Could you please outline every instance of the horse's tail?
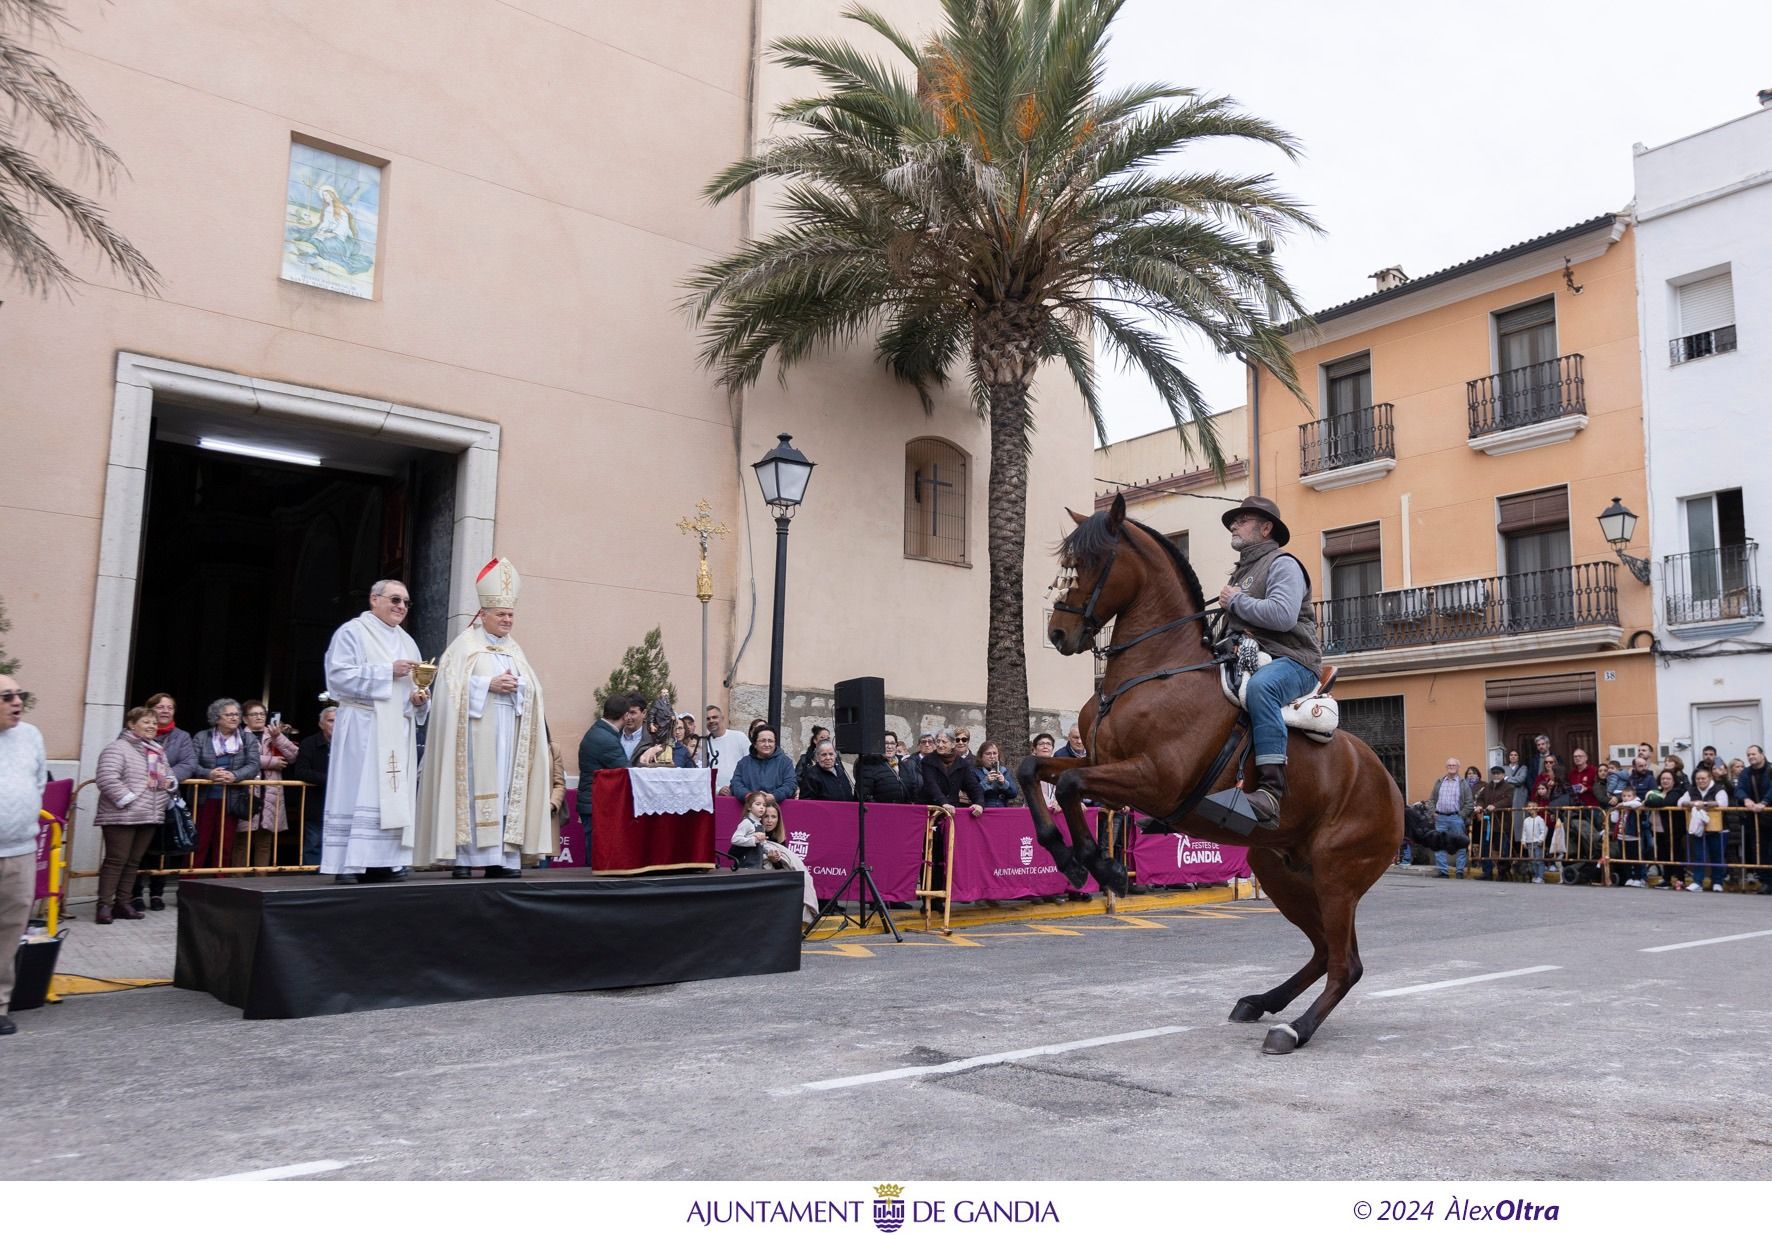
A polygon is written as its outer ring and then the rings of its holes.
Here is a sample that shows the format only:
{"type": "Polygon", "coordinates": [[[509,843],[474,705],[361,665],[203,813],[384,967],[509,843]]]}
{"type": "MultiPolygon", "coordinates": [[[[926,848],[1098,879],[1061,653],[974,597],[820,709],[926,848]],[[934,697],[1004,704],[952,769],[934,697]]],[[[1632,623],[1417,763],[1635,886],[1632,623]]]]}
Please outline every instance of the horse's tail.
{"type": "Polygon", "coordinates": [[[1434,828],[1431,814],[1423,803],[1405,805],[1405,835],[1409,844],[1433,851],[1455,851],[1467,848],[1470,842],[1465,835],[1438,831],[1434,828]]]}

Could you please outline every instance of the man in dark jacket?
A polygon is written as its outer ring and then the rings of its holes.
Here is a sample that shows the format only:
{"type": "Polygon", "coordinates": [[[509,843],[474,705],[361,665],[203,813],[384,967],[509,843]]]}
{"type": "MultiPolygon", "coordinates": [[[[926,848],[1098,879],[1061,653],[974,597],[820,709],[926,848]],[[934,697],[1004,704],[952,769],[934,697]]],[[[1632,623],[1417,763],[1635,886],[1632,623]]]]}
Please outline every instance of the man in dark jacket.
{"type": "Polygon", "coordinates": [[[628,768],[630,761],[619,726],[631,706],[631,700],[626,694],[613,693],[604,702],[600,719],[592,725],[581,740],[578,753],[579,775],[577,810],[584,832],[584,865],[590,867],[592,816],[592,781],[597,770],[628,768]]]}
{"type": "Polygon", "coordinates": [[[293,799],[292,820],[300,825],[302,849],[300,860],[303,865],[317,866],[320,862],[323,839],[322,816],[330,754],[331,736],[337,709],[329,706],[320,713],[318,731],[301,740],[297,755],[282,775],[285,781],[302,781],[308,784],[306,791],[285,789],[284,798],[286,805],[293,799]]]}
{"type": "Polygon", "coordinates": [[[855,794],[843,765],[837,758],[833,743],[827,738],[819,741],[815,748],[813,760],[803,777],[798,778],[798,794],[801,799],[846,802],[855,800],[855,794]]]}
{"type": "Polygon", "coordinates": [[[1493,854],[1510,854],[1515,826],[1512,816],[1514,785],[1505,778],[1506,769],[1500,765],[1490,767],[1490,777],[1475,794],[1474,811],[1482,818],[1482,877],[1487,880],[1495,878],[1496,864],[1493,854]]]}

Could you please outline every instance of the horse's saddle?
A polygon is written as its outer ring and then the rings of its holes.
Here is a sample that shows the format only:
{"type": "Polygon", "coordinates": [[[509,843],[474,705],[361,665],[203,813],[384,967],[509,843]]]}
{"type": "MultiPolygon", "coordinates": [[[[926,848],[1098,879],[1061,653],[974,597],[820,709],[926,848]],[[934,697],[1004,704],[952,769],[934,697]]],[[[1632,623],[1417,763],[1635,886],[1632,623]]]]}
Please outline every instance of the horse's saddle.
{"type": "MultiPolygon", "coordinates": [[[[1337,672],[1334,666],[1324,665],[1315,690],[1287,704],[1282,710],[1282,718],[1286,726],[1320,743],[1330,742],[1339,724],[1339,704],[1331,695],[1337,672]]],[[[1251,639],[1243,639],[1237,649],[1236,655],[1221,665],[1221,684],[1226,697],[1234,704],[1247,710],[1246,693],[1250,676],[1274,659],[1251,639]]]]}

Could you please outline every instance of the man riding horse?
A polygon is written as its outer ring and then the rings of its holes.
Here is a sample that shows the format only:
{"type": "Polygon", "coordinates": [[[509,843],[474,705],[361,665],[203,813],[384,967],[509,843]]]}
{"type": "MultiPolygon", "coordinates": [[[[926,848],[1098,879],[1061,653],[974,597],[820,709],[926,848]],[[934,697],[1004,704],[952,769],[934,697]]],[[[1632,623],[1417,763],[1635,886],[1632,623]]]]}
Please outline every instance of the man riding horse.
{"type": "Polygon", "coordinates": [[[1310,579],[1300,560],[1282,550],[1291,536],[1274,500],[1254,495],[1222,517],[1239,558],[1219,596],[1231,632],[1250,637],[1273,659],[1250,677],[1245,700],[1253,735],[1254,758],[1259,784],[1246,798],[1261,827],[1276,829],[1286,788],[1288,731],[1281,714],[1285,705],[1316,690],[1322,660],[1312,605],[1310,579]]]}

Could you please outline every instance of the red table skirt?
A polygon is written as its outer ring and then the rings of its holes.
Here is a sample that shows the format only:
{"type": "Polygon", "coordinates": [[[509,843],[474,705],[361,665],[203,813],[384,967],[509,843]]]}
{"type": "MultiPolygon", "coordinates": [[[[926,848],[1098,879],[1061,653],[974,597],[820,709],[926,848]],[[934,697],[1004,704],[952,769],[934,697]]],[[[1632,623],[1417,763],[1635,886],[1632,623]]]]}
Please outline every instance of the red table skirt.
{"type": "Polygon", "coordinates": [[[706,870],[714,867],[715,839],[714,817],[711,811],[678,814],[635,816],[629,770],[605,770],[596,771],[592,780],[592,832],[590,865],[594,874],[637,874],[667,871],[706,870]]]}

